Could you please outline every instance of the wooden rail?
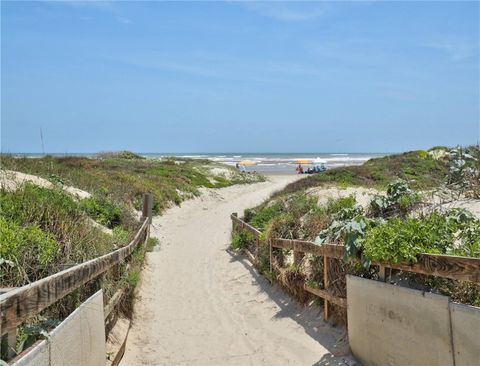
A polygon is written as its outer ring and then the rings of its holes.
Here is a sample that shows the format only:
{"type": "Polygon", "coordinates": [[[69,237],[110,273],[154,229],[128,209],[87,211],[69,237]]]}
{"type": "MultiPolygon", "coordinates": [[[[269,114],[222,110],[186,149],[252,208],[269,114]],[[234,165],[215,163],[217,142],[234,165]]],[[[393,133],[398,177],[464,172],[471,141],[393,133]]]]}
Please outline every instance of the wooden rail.
{"type": "Polygon", "coordinates": [[[245,229],[249,231],[257,237],[261,235],[261,231],[257,229],[256,228],[240,219],[236,213],[232,213],[231,216],[232,221],[234,225],[239,227],[243,229],[245,229]]]}
{"type": "MultiPolygon", "coordinates": [[[[148,238],[152,212],[153,200],[151,194],[144,194],[144,205],[142,213],[142,225],[129,244],[112,252],[69,268],[27,285],[12,290],[0,295],[0,336],[6,335],[10,348],[16,337],[16,328],[28,319],[38,314],[43,310],[69,294],[82,285],[96,278],[131,255],[138,246],[145,243],[148,238]]],[[[124,293],[118,291],[106,307],[106,317],[109,315],[124,293]]]]}
{"type": "MultiPolygon", "coordinates": [[[[431,254],[421,254],[417,256],[417,262],[413,263],[399,263],[381,262],[373,263],[373,265],[379,266],[379,278],[385,282],[385,274],[387,270],[394,269],[416,273],[441,277],[462,281],[468,281],[479,284],[480,282],[480,258],[476,258],[455,256],[431,254]]],[[[272,238],[267,241],[270,248],[270,254],[272,247],[285,249],[293,251],[294,262],[298,262],[302,255],[309,254],[324,257],[324,289],[318,289],[310,287],[305,284],[304,289],[309,292],[324,299],[324,317],[328,320],[328,306],[329,302],[342,307],[347,307],[347,302],[346,298],[336,297],[329,293],[328,289],[330,281],[329,272],[329,264],[330,258],[335,259],[343,259],[345,255],[345,249],[343,245],[335,244],[317,244],[309,241],[285,239],[281,238],[272,238]]],[[[236,213],[231,215],[233,228],[242,228],[247,230],[259,237],[262,232],[240,219],[236,213]]],[[[253,259],[258,262],[258,257],[253,259]]],[[[360,258],[356,258],[353,260],[360,260],[360,258]]]]}

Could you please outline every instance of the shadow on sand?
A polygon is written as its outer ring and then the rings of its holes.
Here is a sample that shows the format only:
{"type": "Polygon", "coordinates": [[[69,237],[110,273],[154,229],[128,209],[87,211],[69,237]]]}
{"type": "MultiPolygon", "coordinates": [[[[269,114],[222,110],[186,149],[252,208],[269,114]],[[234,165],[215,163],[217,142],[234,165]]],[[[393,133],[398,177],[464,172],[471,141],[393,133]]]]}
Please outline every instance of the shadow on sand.
{"type": "Polygon", "coordinates": [[[257,283],[259,288],[259,292],[264,292],[275,302],[280,309],[275,316],[275,318],[283,318],[287,317],[292,319],[298,324],[303,327],[306,333],[330,352],[322,357],[319,361],[313,364],[315,366],[360,366],[360,363],[354,361],[350,354],[347,338],[347,333],[345,327],[335,327],[325,322],[322,316],[321,309],[311,306],[309,307],[300,305],[297,301],[292,298],[279,286],[271,283],[255,269],[248,259],[241,253],[226,249],[226,251],[231,257],[231,262],[240,262],[250,273],[257,283]]]}

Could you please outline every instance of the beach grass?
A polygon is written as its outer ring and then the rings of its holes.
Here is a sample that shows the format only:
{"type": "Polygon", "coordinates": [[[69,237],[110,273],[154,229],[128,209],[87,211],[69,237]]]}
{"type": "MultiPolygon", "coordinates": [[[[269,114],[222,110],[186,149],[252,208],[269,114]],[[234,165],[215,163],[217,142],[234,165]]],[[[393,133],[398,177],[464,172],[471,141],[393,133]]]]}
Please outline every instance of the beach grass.
{"type": "Polygon", "coordinates": [[[415,189],[425,189],[437,187],[444,182],[448,174],[448,165],[445,159],[434,159],[427,151],[419,150],[377,158],[373,158],[361,165],[341,167],[328,170],[324,173],[312,175],[304,179],[294,182],[289,185],[279,194],[290,193],[303,189],[314,187],[329,185],[333,185],[342,187],[355,186],[371,187],[383,190],[392,182],[398,179],[408,181],[415,189]]]}
{"type": "Polygon", "coordinates": [[[12,170],[39,176],[58,183],[76,187],[91,193],[95,196],[106,197],[120,205],[128,204],[140,211],[142,202],[142,194],[146,192],[152,193],[154,197],[154,213],[158,214],[162,212],[173,204],[179,204],[184,200],[199,195],[199,188],[221,188],[236,184],[250,183],[264,180],[263,176],[256,174],[243,174],[232,168],[214,163],[207,160],[171,158],[165,159],[145,159],[132,153],[123,152],[119,155],[111,154],[101,154],[98,158],[76,157],[58,157],[48,156],[41,158],[15,157],[8,155],[1,155],[2,169],[12,170]]]}

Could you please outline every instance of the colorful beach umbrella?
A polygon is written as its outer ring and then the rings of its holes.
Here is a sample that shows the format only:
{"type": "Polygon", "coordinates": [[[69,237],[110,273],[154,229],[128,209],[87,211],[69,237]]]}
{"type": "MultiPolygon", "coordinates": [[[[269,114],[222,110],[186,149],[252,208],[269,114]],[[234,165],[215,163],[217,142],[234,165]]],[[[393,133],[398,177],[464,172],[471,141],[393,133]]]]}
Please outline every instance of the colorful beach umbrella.
{"type": "Polygon", "coordinates": [[[256,161],[252,160],[243,160],[239,162],[239,165],[248,166],[256,165],[257,163],[256,161]]]}
{"type": "Polygon", "coordinates": [[[300,164],[312,164],[312,160],[306,159],[299,159],[295,161],[297,162],[295,163],[300,164]]]}

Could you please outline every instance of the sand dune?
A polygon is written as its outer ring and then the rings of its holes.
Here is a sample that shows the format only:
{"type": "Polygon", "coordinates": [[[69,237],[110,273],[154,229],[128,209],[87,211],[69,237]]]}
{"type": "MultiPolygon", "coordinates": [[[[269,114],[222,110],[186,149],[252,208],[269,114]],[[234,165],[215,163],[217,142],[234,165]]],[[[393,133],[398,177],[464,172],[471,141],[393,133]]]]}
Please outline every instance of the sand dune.
{"type": "MultiPolygon", "coordinates": [[[[38,186],[48,188],[52,188],[56,185],[44,178],[37,176],[15,171],[5,170],[1,169],[0,172],[0,186],[7,190],[14,190],[21,186],[26,182],[30,182],[38,186]]],[[[61,188],[65,191],[77,198],[82,199],[91,197],[90,193],[74,187],[68,186],[62,186],[61,188]]]]}
{"type": "Polygon", "coordinates": [[[153,235],[159,238],[161,243],[154,252],[148,254],[146,267],[142,273],[139,295],[135,308],[134,321],[127,343],[126,352],[121,365],[345,365],[343,358],[333,356],[346,353],[345,330],[332,328],[321,320],[320,308],[303,308],[280,289],[273,287],[242,257],[228,251],[231,223],[228,215],[233,212],[242,212],[244,208],[254,206],[297,177],[274,176],[269,182],[231,187],[219,190],[208,190],[199,198],[183,203],[181,207],[173,207],[162,216],[154,219],[153,235]]]}

